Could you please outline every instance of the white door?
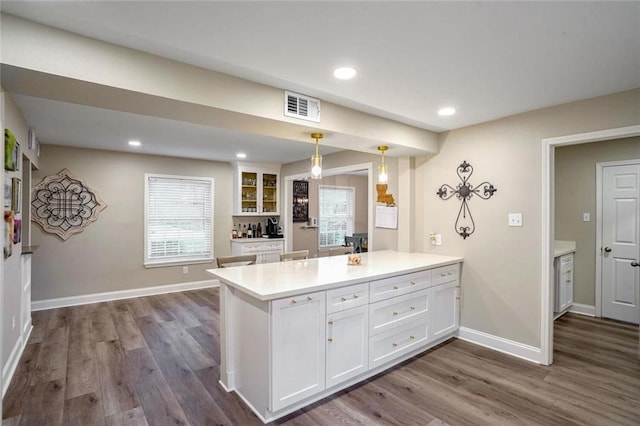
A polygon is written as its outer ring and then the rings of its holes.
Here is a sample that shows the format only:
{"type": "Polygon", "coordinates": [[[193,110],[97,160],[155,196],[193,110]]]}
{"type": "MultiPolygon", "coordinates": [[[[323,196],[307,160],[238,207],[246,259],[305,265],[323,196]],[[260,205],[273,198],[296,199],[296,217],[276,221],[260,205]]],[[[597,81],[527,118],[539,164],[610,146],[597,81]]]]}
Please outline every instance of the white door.
{"type": "Polygon", "coordinates": [[[366,371],[368,367],[368,306],[360,306],[328,315],[327,319],[326,374],[326,387],[329,388],[366,371]]]}
{"type": "Polygon", "coordinates": [[[637,266],[640,259],[640,163],[631,165],[609,166],[603,167],[602,178],[602,228],[602,317],[638,324],[640,320],[640,267],[637,266]]]}

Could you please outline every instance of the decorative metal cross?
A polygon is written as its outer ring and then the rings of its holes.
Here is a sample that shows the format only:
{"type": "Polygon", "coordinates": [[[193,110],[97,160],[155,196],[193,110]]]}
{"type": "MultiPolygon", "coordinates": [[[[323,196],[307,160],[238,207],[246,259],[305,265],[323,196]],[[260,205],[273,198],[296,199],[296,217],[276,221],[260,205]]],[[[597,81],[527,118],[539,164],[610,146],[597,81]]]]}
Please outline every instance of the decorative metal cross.
{"type": "Polygon", "coordinates": [[[456,195],[458,199],[462,202],[455,224],[455,231],[464,239],[470,236],[475,230],[475,224],[468,205],[468,202],[474,194],[485,200],[491,198],[497,190],[491,183],[485,181],[475,187],[468,182],[473,172],[473,167],[465,161],[458,166],[456,172],[461,181],[455,188],[447,184],[442,185],[436,193],[442,200],[447,200],[456,195]]]}

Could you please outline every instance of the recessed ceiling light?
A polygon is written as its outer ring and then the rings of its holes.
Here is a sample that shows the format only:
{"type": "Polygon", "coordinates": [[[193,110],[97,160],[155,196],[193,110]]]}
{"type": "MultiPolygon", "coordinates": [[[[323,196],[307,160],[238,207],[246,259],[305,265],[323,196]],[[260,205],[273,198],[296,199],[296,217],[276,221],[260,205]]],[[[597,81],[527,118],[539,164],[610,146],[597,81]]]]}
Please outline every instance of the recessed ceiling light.
{"type": "Polygon", "coordinates": [[[438,114],[441,116],[450,116],[456,113],[456,109],[452,107],[445,107],[438,110],[438,114]]]}
{"type": "Polygon", "coordinates": [[[244,153],[237,153],[236,156],[237,158],[242,159],[246,158],[246,154],[244,153]]]}
{"type": "Polygon", "coordinates": [[[350,67],[342,67],[335,69],[333,73],[336,78],[346,80],[353,78],[356,74],[357,73],[355,69],[350,67]]]}
{"type": "Polygon", "coordinates": [[[132,146],[136,147],[141,146],[141,142],[136,140],[131,140],[127,143],[131,146],[132,146]]]}

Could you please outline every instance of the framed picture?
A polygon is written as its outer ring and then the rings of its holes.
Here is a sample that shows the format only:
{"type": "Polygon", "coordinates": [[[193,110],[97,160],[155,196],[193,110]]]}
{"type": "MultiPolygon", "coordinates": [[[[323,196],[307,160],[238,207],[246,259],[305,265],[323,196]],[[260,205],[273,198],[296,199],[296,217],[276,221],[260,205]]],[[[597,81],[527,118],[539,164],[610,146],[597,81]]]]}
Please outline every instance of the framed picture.
{"type": "Polygon", "coordinates": [[[4,210],[4,239],[3,237],[4,244],[3,249],[4,253],[4,257],[7,258],[12,255],[13,241],[14,216],[12,211],[4,210]]]}
{"type": "Polygon", "coordinates": [[[309,187],[308,181],[296,180],[293,183],[293,189],[292,193],[293,197],[293,222],[307,222],[308,220],[309,187]]]}
{"type": "Polygon", "coordinates": [[[13,171],[17,169],[15,169],[15,157],[14,153],[17,142],[14,134],[10,130],[5,128],[4,135],[5,133],[5,142],[4,146],[5,150],[5,157],[4,166],[5,170],[13,171]]]}
{"type": "Polygon", "coordinates": [[[16,140],[15,146],[13,151],[13,155],[14,171],[19,171],[20,169],[21,162],[22,158],[21,157],[20,145],[16,140]]]}
{"type": "Polygon", "coordinates": [[[9,210],[11,209],[12,201],[12,184],[11,180],[5,177],[4,186],[4,208],[9,210]]]}
{"type": "Polygon", "coordinates": [[[13,243],[16,244],[21,243],[21,219],[14,219],[13,243]]]}
{"type": "Polygon", "coordinates": [[[36,147],[36,154],[39,159],[40,153],[40,144],[38,140],[36,139],[35,143],[36,147]]]}
{"type": "Polygon", "coordinates": [[[28,138],[28,148],[29,150],[33,150],[35,147],[35,143],[36,139],[35,135],[35,131],[31,129],[29,129],[28,138]]]}
{"type": "Polygon", "coordinates": [[[12,195],[11,208],[15,213],[19,213],[20,211],[22,201],[21,186],[21,180],[18,178],[12,178],[12,195]]]}

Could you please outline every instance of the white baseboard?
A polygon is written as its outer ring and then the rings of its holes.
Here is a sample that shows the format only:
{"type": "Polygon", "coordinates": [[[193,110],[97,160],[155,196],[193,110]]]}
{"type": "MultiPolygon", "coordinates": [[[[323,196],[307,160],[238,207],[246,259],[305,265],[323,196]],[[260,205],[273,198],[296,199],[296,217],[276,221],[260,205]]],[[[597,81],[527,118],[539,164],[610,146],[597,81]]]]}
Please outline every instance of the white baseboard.
{"type": "Polygon", "coordinates": [[[464,327],[460,327],[458,331],[458,338],[476,344],[516,357],[529,361],[540,364],[542,360],[542,356],[541,349],[511,340],[468,328],[464,327]]]}
{"type": "Polygon", "coordinates": [[[51,299],[32,301],[31,310],[35,311],[80,305],[108,301],[160,294],[214,287],[219,286],[219,280],[206,280],[204,281],[190,282],[143,288],[91,294],[67,297],[51,299]]]}
{"type": "Polygon", "coordinates": [[[583,304],[573,303],[569,310],[569,312],[570,312],[587,316],[594,317],[595,317],[595,306],[591,305],[587,305],[583,304]]]}
{"type": "Polygon", "coordinates": [[[4,397],[14,374],[17,368],[20,359],[30,335],[33,327],[29,327],[28,331],[23,335],[19,337],[14,346],[5,365],[3,366],[2,373],[2,399],[4,397]]]}

